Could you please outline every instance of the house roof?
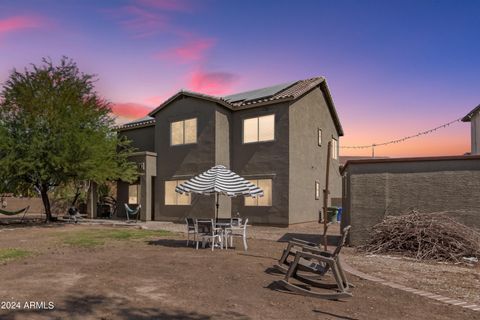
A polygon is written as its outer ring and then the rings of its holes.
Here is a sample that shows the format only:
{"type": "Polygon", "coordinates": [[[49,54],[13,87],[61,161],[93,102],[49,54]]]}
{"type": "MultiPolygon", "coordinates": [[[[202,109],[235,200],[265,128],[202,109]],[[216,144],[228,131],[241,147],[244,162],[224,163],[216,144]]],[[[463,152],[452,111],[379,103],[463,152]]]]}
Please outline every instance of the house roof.
{"type": "Polygon", "coordinates": [[[296,81],[292,82],[276,85],[270,87],[262,88],[254,90],[242,92],[226,96],[223,96],[225,100],[233,104],[238,104],[243,103],[249,101],[255,101],[264,98],[272,97],[272,96],[296,83],[296,81]]]}
{"type": "MultiPolygon", "coordinates": [[[[246,92],[224,97],[228,102],[232,104],[235,109],[239,109],[245,107],[254,107],[260,104],[266,104],[273,103],[279,100],[293,100],[298,98],[312,89],[327,81],[322,77],[318,77],[314,78],[301,80],[256,90],[246,92]],[[240,98],[244,97],[244,99],[240,98]]],[[[330,98],[330,93],[328,92],[330,98]]]]}
{"type": "Polygon", "coordinates": [[[253,90],[225,96],[214,96],[186,90],[182,90],[175,94],[149,113],[148,117],[131,122],[118,127],[117,130],[124,130],[141,126],[149,125],[153,125],[154,121],[153,116],[163,108],[181,96],[187,96],[199,98],[217,103],[231,110],[239,110],[249,108],[257,107],[282,101],[296,100],[319,85],[326,96],[327,104],[339,135],[343,137],[343,129],[341,125],[329,90],[325,78],[320,77],[313,78],[290,82],[263,88],[253,90]]]}
{"type": "Polygon", "coordinates": [[[145,116],[145,117],[117,126],[114,129],[117,131],[123,131],[127,130],[141,127],[152,126],[155,124],[155,120],[153,117],[149,116],[145,116]]]}
{"type": "Polygon", "coordinates": [[[470,122],[471,120],[471,119],[475,113],[480,112],[480,105],[479,105],[472,110],[465,116],[462,119],[463,122],[470,122]]]}

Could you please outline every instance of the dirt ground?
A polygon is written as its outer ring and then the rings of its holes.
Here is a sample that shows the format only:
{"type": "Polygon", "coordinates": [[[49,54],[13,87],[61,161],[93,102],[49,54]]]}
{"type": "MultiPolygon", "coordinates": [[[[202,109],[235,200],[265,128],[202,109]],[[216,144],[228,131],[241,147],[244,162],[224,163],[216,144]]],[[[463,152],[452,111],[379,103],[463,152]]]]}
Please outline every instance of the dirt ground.
{"type": "Polygon", "coordinates": [[[109,233],[114,228],[58,224],[48,227],[0,228],[0,249],[14,248],[32,252],[29,256],[4,261],[0,266],[0,319],[228,319],[480,319],[480,313],[441,303],[350,276],[351,282],[355,283],[353,298],[341,301],[327,301],[277,291],[272,283],[282,277],[268,272],[279,256],[285,244],[267,240],[250,240],[248,253],[240,249],[211,251],[207,249],[196,250],[185,246],[184,236],[179,234],[167,235],[148,234],[145,238],[138,230],[134,238],[126,238],[120,233],[111,239],[106,238],[98,241],[87,241],[84,232],[109,233]],[[38,302],[30,309],[25,307],[25,302],[38,302]],[[12,309],[12,302],[20,302],[20,308],[12,309]],[[81,237],[76,237],[76,233],[83,233],[81,237]]]}

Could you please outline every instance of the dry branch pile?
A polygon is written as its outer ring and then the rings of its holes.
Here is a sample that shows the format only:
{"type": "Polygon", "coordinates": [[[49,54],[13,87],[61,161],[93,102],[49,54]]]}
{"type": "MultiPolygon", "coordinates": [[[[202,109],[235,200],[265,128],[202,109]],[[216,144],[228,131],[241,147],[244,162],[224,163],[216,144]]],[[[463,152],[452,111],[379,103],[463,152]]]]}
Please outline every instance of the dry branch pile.
{"type": "Polygon", "coordinates": [[[382,253],[396,253],[422,260],[431,260],[455,262],[461,262],[464,257],[473,257],[480,258],[480,233],[479,233],[463,224],[459,223],[442,213],[437,213],[421,214],[415,212],[411,214],[398,216],[388,216],[380,223],[374,226],[369,240],[361,249],[371,254],[382,253]]]}

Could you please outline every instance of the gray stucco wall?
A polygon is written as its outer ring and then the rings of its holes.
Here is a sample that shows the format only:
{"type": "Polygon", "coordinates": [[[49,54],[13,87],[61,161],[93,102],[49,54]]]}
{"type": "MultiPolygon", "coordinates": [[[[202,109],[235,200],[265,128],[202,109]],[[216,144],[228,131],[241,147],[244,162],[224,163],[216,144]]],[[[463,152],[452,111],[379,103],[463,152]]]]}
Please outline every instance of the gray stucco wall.
{"type": "Polygon", "coordinates": [[[146,151],[155,152],[155,126],[146,126],[148,127],[143,127],[124,130],[120,131],[119,135],[127,137],[132,142],[131,146],[133,146],[136,150],[134,151],[146,151]]]}
{"type": "Polygon", "coordinates": [[[116,217],[121,218],[125,218],[126,220],[126,214],[124,204],[129,202],[128,201],[128,195],[129,183],[122,181],[118,181],[117,184],[117,208],[116,217]]]}
{"type": "MultiPolygon", "coordinates": [[[[318,87],[294,103],[289,110],[290,135],[289,140],[290,147],[289,162],[289,192],[290,196],[289,207],[290,215],[289,220],[290,224],[319,220],[319,213],[323,206],[323,191],[325,187],[325,180],[328,142],[334,138],[339,142],[339,137],[323,94],[318,87]],[[320,198],[315,201],[315,181],[320,181],[320,198]],[[322,129],[322,144],[318,147],[318,129],[322,129]]],[[[329,184],[330,198],[341,198],[341,176],[339,170],[339,160],[331,158],[329,184]]]]}
{"type": "MultiPolygon", "coordinates": [[[[220,106],[217,106],[215,112],[215,165],[223,165],[230,169],[230,156],[231,150],[230,151],[231,142],[230,135],[232,117],[230,111],[220,106]]],[[[219,217],[224,218],[231,218],[231,198],[224,196],[219,196],[219,217]]]]}
{"type": "Polygon", "coordinates": [[[280,225],[287,226],[289,221],[288,216],[288,204],[289,172],[288,168],[289,164],[289,120],[288,109],[289,107],[287,103],[278,104],[236,111],[233,113],[232,142],[232,150],[231,161],[233,171],[248,179],[272,179],[272,206],[244,206],[244,197],[239,197],[232,199],[232,216],[238,212],[242,217],[248,218],[250,223],[259,224],[280,225]],[[275,140],[266,142],[251,143],[243,144],[243,119],[270,114],[275,114],[275,140]]]}
{"type": "Polygon", "coordinates": [[[461,160],[393,162],[362,164],[349,163],[344,173],[344,195],[343,202],[344,212],[342,222],[342,227],[348,224],[352,225],[350,236],[350,244],[358,245],[364,242],[368,237],[371,227],[382,220],[385,215],[397,215],[411,212],[413,210],[426,213],[433,212],[447,212],[463,223],[480,229],[480,157],[468,159],[468,156],[461,160]]]}
{"type": "MultiPolygon", "coordinates": [[[[120,134],[127,136],[140,151],[153,151],[157,153],[155,182],[151,189],[155,193],[153,220],[183,221],[184,217],[212,217],[215,210],[215,197],[192,195],[192,202],[191,206],[165,205],[165,180],[186,180],[204,171],[217,164],[225,165],[247,179],[272,179],[272,206],[245,206],[243,197],[234,198],[220,197],[220,217],[229,217],[238,213],[243,217],[249,218],[249,223],[286,226],[291,224],[318,220],[318,213],[322,205],[322,193],[319,200],[315,200],[315,181],[319,180],[322,191],[325,183],[326,144],[333,137],[339,139],[321,89],[317,88],[307,94],[292,105],[286,102],[232,111],[214,102],[188,96],[182,96],[169,104],[155,114],[155,126],[122,131],[120,134]],[[275,114],[275,141],[243,144],[243,119],[271,114],[275,114]],[[170,122],[197,117],[197,144],[170,146],[170,122]],[[318,128],[322,128],[323,144],[319,147],[317,142],[318,128]]],[[[339,197],[341,188],[338,166],[338,160],[332,160],[330,175],[330,198],[339,197]]],[[[119,186],[119,197],[125,197],[125,186],[119,186]]]]}
{"type": "Polygon", "coordinates": [[[155,129],[155,147],[157,154],[157,173],[155,190],[156,200],[154,220],[181,221],[186,217],[213,217],[215,205],[214,196],[192,195],[192,205],[165,205],[165,180],[173,180],[188,179],[214,166],[215,162],[215,114],[217,107],[215,103],[191,97],[182,97],[169,104],[155,115],[156,122],[155,129]],[[197,117],[197,143],[193,144],[170,146],[170,122],[183,120],[197,117]]]}

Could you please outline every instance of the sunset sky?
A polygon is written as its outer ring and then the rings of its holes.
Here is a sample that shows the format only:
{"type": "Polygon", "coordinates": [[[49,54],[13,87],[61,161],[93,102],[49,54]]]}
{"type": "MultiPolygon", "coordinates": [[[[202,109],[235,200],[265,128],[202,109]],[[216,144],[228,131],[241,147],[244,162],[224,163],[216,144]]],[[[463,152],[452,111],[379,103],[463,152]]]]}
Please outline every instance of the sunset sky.
{"type": "MultiPolygon", "coordinates": [[[[0,82],[4,82],[13,68],[22,69],[30,63],[40,63],[42,57],[50,57],[56,61],[63,55],[73,58],[84,72],[98,74],[97,91],[111,102],[120,123],[140,117],[182,88],[214,95],[222,95],[317,76],[326,76],[345,132],[340,142],[343,146],[372,144],[408,136],[461,117],[480,103],[480,1],[328,1],[140,0],[108,1],[0,0],[0,82]]],[[[376,149],[376,156],[421,156],[462,154],[470,150],[469,124],[459,122],[428,136],[376,149]]],[[[342,149],[340,155],[369,155],[371,150],[342,149]]]]}

